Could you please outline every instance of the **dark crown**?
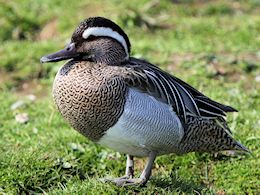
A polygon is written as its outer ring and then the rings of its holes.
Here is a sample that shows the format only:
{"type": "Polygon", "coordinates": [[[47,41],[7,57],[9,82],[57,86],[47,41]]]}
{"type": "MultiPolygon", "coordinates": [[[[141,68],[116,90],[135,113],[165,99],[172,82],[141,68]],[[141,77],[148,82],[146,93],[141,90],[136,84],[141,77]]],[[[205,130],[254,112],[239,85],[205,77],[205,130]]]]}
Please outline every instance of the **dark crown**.
{"type": "Polygon", "coordinates": [[[86,19],[80,23],[76,30],[75,31],[72,36],[72,40],[76,41],[78,39],[82,37],[82,33],[87,29],[93,27],[102,27],[109,28],[121,35],[124,39],[127,45],[128,50],[129,54],[131,50],[131,45],[127,35],[125,33],[119,26],[110,20],[102,17],[91,17],[87,19],[86,19]]]}

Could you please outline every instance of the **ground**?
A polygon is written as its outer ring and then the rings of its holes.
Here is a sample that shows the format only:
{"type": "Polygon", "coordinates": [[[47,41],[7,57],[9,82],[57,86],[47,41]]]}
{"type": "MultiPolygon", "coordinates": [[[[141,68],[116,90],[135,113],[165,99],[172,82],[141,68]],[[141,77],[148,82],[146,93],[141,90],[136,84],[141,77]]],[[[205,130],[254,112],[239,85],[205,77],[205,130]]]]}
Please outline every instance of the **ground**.
{"type": "MultiPolygon", "coordinates": [[[[105,1],[94,1],[44,0],[16,0],[1,3],[0,10],[0,60],[0,193],[17,194],[45,193],[50,194],[120,193],[163,194],[171,193],[190,194],[200,193],[207,194],[260,194],[260,135],[259,131],[260,123],[260,6],[259,0],[204,1],[180,0],[146,1],[142,0],[122,1],[117,0],[105,1]],[[57,111],[51,96],[52,81],[58,69],[63,63],[40,64],[39,60],[41,56],[61,49],[65,46],[77,24],[82,20],[91,16],[105,16],[115,21],[126,31],[130,38],[133,56],[145,58],[192,85],[213,99],[236,108],[240,112],[229,114],[227,119],[235,137],[252,151],[252,155],[240,155],[236,153],[206,154],[192,153],[181,156],[173,154],[156,158],[153,175],[146,187],[117,187],[111,184],[100,183],[98,178],[109,176],[120,176],[124,174],[125,156],[92,143],[68,126],[57,111]]],[[[145,159],[136,159],[138,175],[144,165],[145,159]]]]}

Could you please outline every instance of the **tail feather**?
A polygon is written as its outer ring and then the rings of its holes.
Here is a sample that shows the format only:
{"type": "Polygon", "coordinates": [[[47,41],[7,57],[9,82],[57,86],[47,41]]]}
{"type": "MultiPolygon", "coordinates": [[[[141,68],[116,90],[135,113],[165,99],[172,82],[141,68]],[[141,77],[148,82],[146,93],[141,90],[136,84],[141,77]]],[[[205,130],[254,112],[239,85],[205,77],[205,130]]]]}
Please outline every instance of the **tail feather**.
{"type": "Polygon", "coordinates": [[[190,116],[187,121],[184,125],[185,133],[183,137],[180,145],[180,149],[182,153],[193,152],[193,151],[204,152],[215,152],[227,150],[238,150],[251,153],[247,148],[233,138],[227,125],[223,118],[220,124],[216,120],[190,116]]]}
{"type": "Polygon", "coordinates": [[[238,150],[243,152],[250,153],[251,155],[251,151],[246,147],[240,143],[241,142],[236,141],[235,150],[238,150]]]}

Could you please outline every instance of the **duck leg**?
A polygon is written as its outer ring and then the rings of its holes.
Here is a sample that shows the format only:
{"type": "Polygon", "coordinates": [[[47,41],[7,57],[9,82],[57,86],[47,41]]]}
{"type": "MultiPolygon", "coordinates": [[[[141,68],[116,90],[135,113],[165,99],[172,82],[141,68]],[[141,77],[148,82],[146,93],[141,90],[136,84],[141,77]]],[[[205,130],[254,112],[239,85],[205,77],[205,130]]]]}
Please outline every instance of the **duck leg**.
{"type": "Polygon", "coordinates": [[[128,178],[133,178],[134,176],[134,157],[130,155],[127,155],[126,167],[125,176],[128,178]]]}
{"type": "Polygon", "coordinates": [[[115,178],[102,178],[101,181],[106,182],[111,182],[116,183],[116,184],[122,180],[132,179],[134,176],[134,157],[130,155],[127,155],[126,166],[125,175],[121,177],[115,178]]]}
{"type": "MultiPolygon", "coordinates": [[[[137,185],[145,185],[149,179],[151,175],[152,171],[152,168],[154,161],[156,157],[156,152],[150,152],[148,159],[148,160],[144,169],[142,173],[139,178],[132,178],[126,177],[116,178],[108,180],[106,181],[110,181],[114,183],[118,186],[122,186],[137,185]]],[[[129,174],[129,172],[131,173],[130,169],[127,168],[125,172],[129,174]]],[[[132,167],[130,166],[129,166],[127,167],[132,167]]]]}

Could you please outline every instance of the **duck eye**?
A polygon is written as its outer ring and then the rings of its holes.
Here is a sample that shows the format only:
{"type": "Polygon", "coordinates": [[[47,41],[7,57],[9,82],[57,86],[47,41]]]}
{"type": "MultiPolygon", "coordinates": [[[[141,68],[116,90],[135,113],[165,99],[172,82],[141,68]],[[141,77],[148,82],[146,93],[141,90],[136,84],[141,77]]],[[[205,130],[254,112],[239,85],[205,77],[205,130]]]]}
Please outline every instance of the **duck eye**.
{"type": "Polygon", "coordinates": [[[67,45],[65,49],[67,51],[71,51],[75,49],[75,43],[71,43],[67,45]]]}

